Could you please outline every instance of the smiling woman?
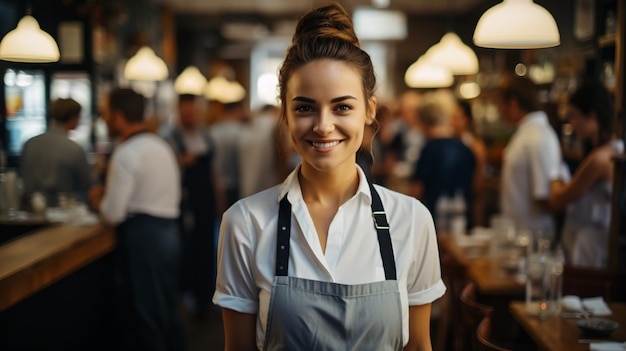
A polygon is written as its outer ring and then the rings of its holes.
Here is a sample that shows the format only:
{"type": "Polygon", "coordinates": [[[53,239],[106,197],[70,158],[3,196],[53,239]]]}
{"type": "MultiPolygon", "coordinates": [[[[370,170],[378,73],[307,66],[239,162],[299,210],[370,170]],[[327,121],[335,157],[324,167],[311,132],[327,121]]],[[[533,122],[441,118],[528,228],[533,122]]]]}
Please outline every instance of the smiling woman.
{"type": "Polygon", "coordinates": [[[279,75],[280,98],[282,102],[281,124],[285,127],[302,162],[282,184],[237,202],[224,215],[220,230],[217,288],[213,301],[223,308],[226,350],[259,349],[267,350],[304,349],[378,350],[383,349],[430,350],[430,304],[446,292],[440,273],[437,243],[432,218],[426,208],[415,199],[369,183],[363,171],[356,163],[356,154],[363,142],[365,125],[376,125],[375,77],[370,56],[361,49],[349,16],[341,6],[333,4],[311,11],[301,18],[279,75]]]}

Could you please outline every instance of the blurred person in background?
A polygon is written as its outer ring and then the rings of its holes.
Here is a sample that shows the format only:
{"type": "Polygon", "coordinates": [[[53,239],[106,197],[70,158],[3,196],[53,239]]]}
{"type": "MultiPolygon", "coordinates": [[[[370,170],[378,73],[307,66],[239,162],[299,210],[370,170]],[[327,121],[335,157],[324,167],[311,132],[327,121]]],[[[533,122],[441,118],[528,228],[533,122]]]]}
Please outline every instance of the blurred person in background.
{"type": "Polygon", "coordinates": [[[279,108],[274,105],[264,105],[256,115],[252,116],[251,120],[243,125],[239,142],[240,197],[245,197],[274,186],[280,182],[278,163],[278,147],[277,124],[279,112],[279,108]]]}
{"type": "Polygon", "coordinates": [[[385,163],[390,170],[390,174],[401,179],[407,179],[410,175],[420,155],[421,150],[425,143],[425,139],[423,131],[419,123],[419,119],[417,115],[418,108],[421,98],[421,94],[414,90],[408,90],[401,95],[393,116],[395,117],[386,121],[381,125],[380,140],[383,146],[386,160],[385,163]]]}
{"type": "MultiPolygon", "coordinates": [[[[441,197],[453,198],[461,195],[465,204],[472,203],[472,189],[476,166],[476,160],[470,148],[457,138],[453,137],[451,122],[454,100],[449,98],[446,91],[428,93],[422,97],[417,113],[427,141],[422,150],[411,177],[411,195],[423,201],[435,219],[435,225],[443,225],[437,222],[439,213],[436,204],[441,197]]],[[[471,216],[465,205],[465,228],[471,228],[473,224],[471,216]]]]}
{"type": "Polygon", "coordinates": [[[556,225],[554,215],[548,204],[551,180],[559,174],[562,161],[560,145],[555,131],[549,122],[547,114],[541,110],[537,86],[529,78],[510,75],[503,78],[499,87],[498,108],[501,117],[516,128],[507,145],[503,155],[500,191],[500,208],[503,215],[512,219],[518,229],[528,229],[535,232],[535,234],[554,238],[556,225]]]}
{"type": "Polygon", "coordinates": [[[112,137],[120,140],[111,158],[105,186],[97,185],[90,190],[89,197],[91,206],[99,212],[104,222],[116,226],[118,251],[121,257],[122,290],[126,292],[132,306],[132,319],[122,321],[128,323],[125,337],[138,338],[138,346],[134,346],[133,339],[124,339],[129,349],[152,350],[185,350],[184,334],[177,304],[181,253],[177,220],[179,213],[180,191],[180,174],[176,158],[171,148],[162,138],[147,131],[144,115],[145,98],[131,89],[115,88],[109,94],[102,112],[112,137]]]}
{"type": "Polygon", "coordinates": [[[66,193],[75,196],[77,200],[83,202],[87,202],[87,192],[93,183],[94,177],[92,170],[88,162],[85,150],[79,145],[68,137],[68,133],[79,125],[81,107],[79,103],[72,99],[57,99],[51,103],[47,116],[48,127],[46,132],[28,140],[24,145],[20,161],[19,174],[23,180],[24,190],[24,198],[26,202],[30,201],[32,195],[37,192],[41,193],[45,196],[48,206],[57,206],[59,194],[66,193]]]}
{"type": "Polygon", "coordinates": [[[210,134],[215,146],[215,165],[218,178],[218,182],[224,193],[224,203],[218,203],[218,210],[220,214],[240,198],[240,182],[239,141],[244,124],[244,121],[247,117],[243,104],[243,97],[238,97],[236,101],[228,100],[232,97],[226,96],[222,102],[222,110],[218,120],[210,129],[210,134]]]}
{"type": "Polygon", "coordinates": [[[471,207],[473,226],[484,226],[486,221],[484,191],[485,175],[485,171],[487,164],[487,149],[485,143],[474,131],[473,120],[473,116],[470,103],[465,100],[456,100],[456,105],[453,112],[452,119],[452,132],[454,137],[459,139],[468,147],[472,150],[476,161],[475,174],[473,178],[472,195],[472,203],[467,205],[471,207]]]}
{"type": "Polygon", "coordinates": [[[202,319],[206,316],[206,312],[210,305],[210,299],[214,289],[214,275],[216,262],[215,253],[215,227],[218,213],[217,206],[217,198],[221,196],[220,189],[214,167],[214,160],[215,148],[208,129],[201,125],[196,102],[198,97],[188,94],[179,95],[178,104],[178,121],[164,136],[175,152],[181,172],[181,212],[179,218],[179,224],[181,229],[182,245],[181,284],[183,292],[190,292],[192,297],[191,306],[197,318],[202,319]]]}
{"type": "Polygon", "coordinates": [[[567,118],[573,127],[575,135],[580,139],[591,144],[592,148],[578,167],[570,180],[561,178],[553,180],[551,185],[550,204],[556,210],[566,209],[564,225],[561,239],[566,257],[566,262],[573,265],[600,268],[607,267],[611,212],[612,183],[614,171],[614,163],[611,159],[620,152],[613,131],[614,103],[611,95],[602,82],[595,79],[586,79],[582,84],[569,98],[567,108],[567,118]]]}

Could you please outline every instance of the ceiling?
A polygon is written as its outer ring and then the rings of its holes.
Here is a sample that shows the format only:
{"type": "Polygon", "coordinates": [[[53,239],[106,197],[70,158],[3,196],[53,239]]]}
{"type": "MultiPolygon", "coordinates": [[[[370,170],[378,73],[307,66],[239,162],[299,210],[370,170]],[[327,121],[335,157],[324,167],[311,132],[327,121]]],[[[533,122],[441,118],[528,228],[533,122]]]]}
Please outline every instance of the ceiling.
{"type": "MultiPolygon", "coordinates": [[[[279,15],[301,14],[312,8],[328,3],[328,0],[152,0],[153,2],[166,5],[178,14],[208,15],[219,14],[240,14],[279,15]]],[[[383,2],[388,2],[390,10],[399,10],[409,14],[423,14],[464,13],[478,4],[486,2],[483,0],[357,0],[340,0],[339,2],[348,10],[364,6],[374,7],[374,3],[383,2]]]]}

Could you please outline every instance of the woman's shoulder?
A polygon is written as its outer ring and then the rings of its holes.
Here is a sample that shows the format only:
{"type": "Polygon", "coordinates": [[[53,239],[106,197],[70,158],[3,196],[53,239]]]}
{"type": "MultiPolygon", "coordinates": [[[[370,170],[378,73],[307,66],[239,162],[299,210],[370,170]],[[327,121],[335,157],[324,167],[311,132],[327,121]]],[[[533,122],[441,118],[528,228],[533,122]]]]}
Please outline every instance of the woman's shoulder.
{"type": "Polygon", "coordinates": [[[612,164],[612,159],[616,154],[616,153],[613,147],[609,145],[604,145],[595,148],[586,156],[586,161],[589,165],[593,167],[597,167],[605,165],[612,164]]]}

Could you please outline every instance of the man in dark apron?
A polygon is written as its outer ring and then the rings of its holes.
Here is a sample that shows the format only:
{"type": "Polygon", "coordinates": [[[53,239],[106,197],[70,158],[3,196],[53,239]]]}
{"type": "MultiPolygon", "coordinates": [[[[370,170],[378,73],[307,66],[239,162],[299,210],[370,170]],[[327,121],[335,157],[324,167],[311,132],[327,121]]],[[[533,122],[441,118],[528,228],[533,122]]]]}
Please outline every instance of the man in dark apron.
{"type": "Polygon", "coordinates": [[[216,189],[213,171],[214,146],[209,134],[199,126],[196,110],[195,101],[196,97],[192,95],[179,95],[179,122],[166,137],[175,152],[181,171],[182,196],[181,201],[181,212],[179,220],[183,249],[181,271],[181,280],[182,290],[191,292],[194,301],[196,318],[203,318],[209,305],[212,294],[215,288],[215,237],[214,233],[216,217],[216,189]]]}
{"type": "Polygon", "coordinates": [[[146,131],[144,120],[144,97],[129,89],[114,89],[103,107],[103,113],[111,134],[120,140],[112,156],[108,170],[106,187],[96,186],[90,192],[90,204],[99,211],[103,220],[117,229],[118,245],[117,250],[121,257],[121,270],[124,289],[130,293],[133,319],[137,321],[137,330],[134,335],[140,344],[129,348],[145,350],[185,350],[184,335],[177,305],[180,247],[176,219],[179,213],[180,179],[175,157],[171,149],[161,138],[146,131]]]}

